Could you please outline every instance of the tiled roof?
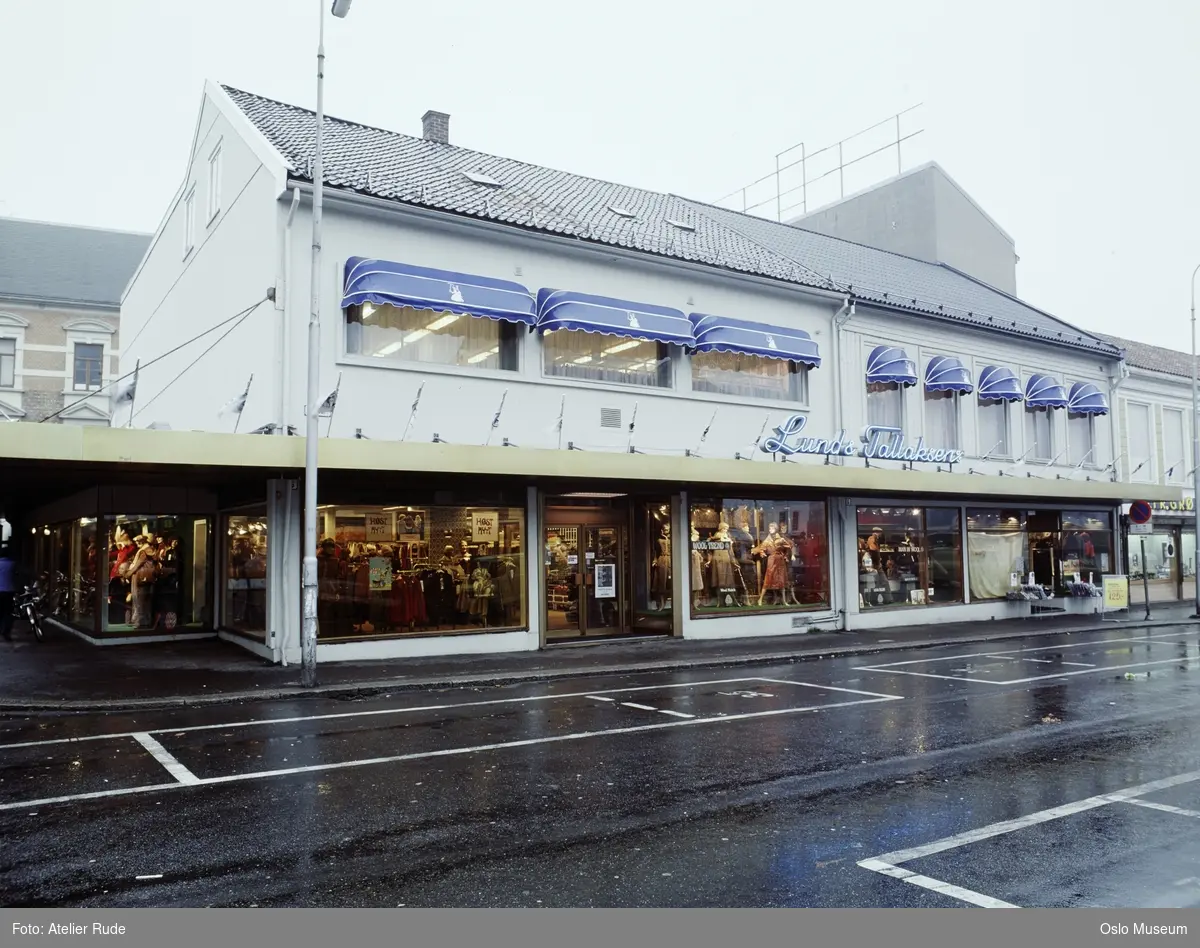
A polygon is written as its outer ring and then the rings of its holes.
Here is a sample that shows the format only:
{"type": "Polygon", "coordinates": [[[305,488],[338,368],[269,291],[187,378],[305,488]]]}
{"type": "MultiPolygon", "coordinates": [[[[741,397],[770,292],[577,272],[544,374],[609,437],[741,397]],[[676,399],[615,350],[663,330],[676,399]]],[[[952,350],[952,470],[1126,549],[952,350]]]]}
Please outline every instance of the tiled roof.
{"type": "Polygon", "coordinates": [[[60,302],[118,308],[125,288],[140,262],[151,240],[151,235],[0,217],[0,299],[36,302],[60,302]]]}
{"type": "Polygon", "coordinates": [[[1102,338],[1118,348],[1124,349],[1127,364],[1132,367],[1191,379],[1193,370],[1191,354],[1119,337],[1096,333],[1102,338]]]}
{"type": "MultiPolygon", "coordinates": [[[[933,317],[946,318],[1050,343],[1118,355],[1107,342],[952,269],[680,197],[607,182],[326,116],[323,140],[324,182],[330,186],[423,207],[586,240],[827,290],[849,291],[864,301],[933,317]],[[465,173],[481,173],[499,182],[500,188],[473,182],[465,173]],[[611,210],[615,207],[633,214],[630,218],[611,210]],[[682,222],[695,230],[678,227],[670,221],[682,222]]],[[[225,86],[224,91],[282,156],[295,176],[311,181],[314,112],[225,86]]]]}

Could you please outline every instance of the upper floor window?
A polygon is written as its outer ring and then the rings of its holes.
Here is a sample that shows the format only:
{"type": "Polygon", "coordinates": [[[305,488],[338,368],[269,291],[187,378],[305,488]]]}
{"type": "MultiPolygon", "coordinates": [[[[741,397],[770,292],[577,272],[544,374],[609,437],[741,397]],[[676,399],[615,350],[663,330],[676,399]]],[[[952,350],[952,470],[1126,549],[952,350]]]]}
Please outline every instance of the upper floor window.
{"type": "Polygon", "coordinates": [[[210,223],[219,211],[221,204],[221,183],[222,148],[219,143],[209,157],[208,166],[207,219],[210,223]]]}
{"type": "Polygon", "coordinates": [[[1009,430],[1009,402],[1005,400],[991,400],[979,399],[978,404],[978,418],[979,449],[983,458],[1012,458],[1009,430]]]}
{"type": "Polygon", "coordinates": [[[890,427],[903,427],[904,407],[904,390],[897,382],[867,382],[867,425],[890,427]]]}
{"type": "Polygon", "coordinates": [[[1026,457],[1033,460],[1048,462],[1054,458],[1053,449],[1053,416],[1048,408],[1025,408],[1026,457]]]}
{"type": "Polygon", "coordinates": [[[194,246],[195,220],[195,191],[194,186],[184,199],[184,238],[183,253],[185,257],[190,253],[194,246]]]}
{"type": "Polygon", "coordinates": [[[16,340],[12,338],[0,338],[0,388],[13,388],[15,384],[16,352],[16,340]]]}
{"type": "Polygon", "coordinates": [[[671,387],[671,360],[668,343],[628,338],[578,330],[555,330],[543,334],[543,362],[545,375],[603,382],[665,388],[671,387]]]}
{"type": "Polygon", "coordinates": [[[1130,471],[1130,479],[1142,481],[1153,480],[1153,459],[1154,441],[1152,431],[1150,405],[1127,402],[1126,421],[1128,436],[1128,454],[1126,470],[1130,471]]]}
{"type": "Polygon", "coordinates": [[[1073,466],[1079,466],[1088,463],[1095,465],[1097,461],[1095,450],[1095,426],[1093,414],[1069,413],[1067,425],[1068,447],[1068,461],[1073,466]]]}
{"type": "Polygon", "coordinates": [[[691,358],[692,388],[696,391],[726,394],[741,398],[758,398],[807,403],[808,399],[808,366],[792,361],[764,357],[752,354],[712,351],[694,353],[691,358]]]}
{"type": "Polygon", "coordinates": [[[934,391],[926,390],[924,394],[925,412],[925,437],[933,447],[938,448],[958,450],[960,446],[959,403],[960,396],[954,391],[934,391]]]}
{"type": "Polygon", "coordinates": [[[484,369],[517,370],[520,337],[517,324],[484,317],[368,303],[346,309],[347,353],[398,362],[420,362],[452,366],[466,366],[484,369]]]}
{"type": "Polygon", "coordinates": [[[104,347],[100,344],[76,343],[74,347],[74,359],[73,386],[75,390],[90,391],[99,389],[102,384],[104,347]]]}
{"type": "Polygon", "coordinates": [[[1185,418],[1184,412],[1177,409],[1163,408],[1163,419],[1164,462],[1167,466],[1167,477],[1171,483],[1185,483],[1192,466],[1190,452],[1186,445],[1185,418]]]}

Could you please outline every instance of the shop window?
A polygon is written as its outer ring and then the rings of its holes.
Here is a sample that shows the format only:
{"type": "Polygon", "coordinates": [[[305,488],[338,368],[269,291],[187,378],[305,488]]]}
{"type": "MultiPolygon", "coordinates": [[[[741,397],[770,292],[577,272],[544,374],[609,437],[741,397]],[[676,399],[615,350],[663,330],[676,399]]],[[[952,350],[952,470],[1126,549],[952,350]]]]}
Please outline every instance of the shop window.
{"type": "Polygon", "coordinates": [[[542,338],[544,375],[619,384],[667,388],[671,386],[671,359],[668,345],[664,343],[611,336],[579,330],[559,330],[545,333],[542,338]]]}
{"type": "Polygon", "coordinates": [[[211,626],[209,594],[209,521],[204,517],[161,515],[117,515],[105,518],[108,567],[107,589],[102,631],[110,633],[195,631],[211,626]]]}
{"type": "Polygon", "coordinates": [[[224,625],[231,629],[265,639],[267,616],[267,575],[268,535],[265,514],[253,516],[238,515],[228,517],[226,578],[223,608],[224,625]]]}
{"type": "Polygon", "coordinates": [[[364,304],[346,309],[347,333],[346,340],[347,352],[388,362],[425,363],[472,368],[515,371],[518,367],[519,332],[517,324],[482,317],[399,306],[364,304]]]}
{"type": "Polygon", "coordinates": [[[857,511],[859,592],[861,608],[869,609],[891,606],[919,606],[961,602],[963,597],[961,532],[959,510],[954,508],[861,507],[857,511]]]}
{"type": "Polygon", "coordinates": [[[1167,466],[1166,479],[1171,483],[1185,483],[1192,466],[1190,462],[1190,449],[1186,446],[1185,419],[1184,411],[1164,407],[1163,415],[1164,459],[1167,466]]]}
{"type": "Polygon", "coordinates": [[[1035,460],[1048,462],[1053,459],[1053,417],[1048,409],[1025,408],[1026,457],[1035,460]]]}
{"type": "Polygon", "coordinates": [[[69,590],[68,619],[74,624],[91,629],[95,626],[97,568],[98,564],[97,535],[97,521],[93,518],[82,518],[72,525],[71,539],[70,571],[66,578],[69,590]]]}
{"type": "Polygon", "coordinates": [[[827,607],[830,602],[826,503],[821,501],[726,499],[696,500],[690,508],[690,588],[693,617],[747,614],[762,611],[791,611],[827,607]]]}
{"type": "Polygon", "coordinates": [[[85,343],[74,343],[74,390],[94,391],[99,389],[102,384],[104,348],[103,344],[85,343]]]}
{"type": "Polygon", "coordinates": [[[1079,466],[1085,464],[1097,465],[1097,459],[1095,451],[1095,432],[1094,415],[1069,413],[1067,417],[1068,455],[1069,463],[1073,466],[1079,466]]]}
{"type": "Polygon", "coordinates": [[[925,412],[925,438],[930,445],[939,448],[958,450],[960,446],[959,397],[958,393],[950,391],[932,391],[926,390],[924,394],[925,412]]]}
{"type": "Polygon", "coordinates": [[[867,383],[867,417],[868,425],[903,428],[904,389],[897,383],[890,382],[867,383]]]}
{"type": "Polygon", "coordinates": [[[1110,512],[1103,510],[1068,510],[1061,513],[1061,531],[1059,539],[1059,574],[1056,585],[1059,592],[1065,592],[1065,585],[1073,581],[1077,574],[1082,581],[1099,584],[1101,574],[1113,571],[1113,557],[1112,520],[1110,512]]]}
{"type": "Polygon", "coordinates": [[[808,403],[808,367],[799,363],[749,354],[720,352],[697,352],[691,356],[692,390],[730,395],[740,398],[755,398],[808,403]]]}
{"type": "Polygon", "coordinates": [[[16,352],[16,340],[12,338],[0,338],[0,388],[13,388],[15,384],[16,352]]]}
{"type": "Polygon", "coordinates": [[[1127,461],[1130,479],[1143,482],[1154,480],[1153,467],[1153,447],[1154,443],[1151,422],[1150,406],[1143,404],[1127,403],[1128,457],[1127,461]]]}
{"type": "Polygon", "coordinates": [[[1014,586],[1023,583],[1026,575],[1029,546],[1026,513],[1021,509],[967,509],[967,529],[969,590],[971,601],[979,601],[1005,599],[1014,586]]]}
{"type": "Polygon", "coordinates": [[[324,640],[365,637],[510,630],[526,625],[524,538],[524,511],[519,508],[465,506],[411,507],[324,506],[319,509],[318,598],[319,637],[324,640]]]}
{"type": "Polygon", "coordinates": [[[979,436],[978,443],[982,458],[1012,458],[1012,454],[1010,445],[1009,424],[1009,402],[1002,400],[979,400],[977,414],[979,436]]]}

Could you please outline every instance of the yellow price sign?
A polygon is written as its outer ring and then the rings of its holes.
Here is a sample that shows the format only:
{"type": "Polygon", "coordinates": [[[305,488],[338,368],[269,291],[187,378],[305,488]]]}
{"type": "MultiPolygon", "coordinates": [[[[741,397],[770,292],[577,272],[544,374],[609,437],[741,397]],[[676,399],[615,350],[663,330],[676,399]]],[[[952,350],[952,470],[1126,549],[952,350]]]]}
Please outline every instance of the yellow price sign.
{"type": "Polygon", "coordinates": [[[1129,608],[1129,597],[1128,578],[1123,575],[1119,576],[1104,576],[1103,583],[1104,599],[1106,608],[1115,610],[1129,608]]]}

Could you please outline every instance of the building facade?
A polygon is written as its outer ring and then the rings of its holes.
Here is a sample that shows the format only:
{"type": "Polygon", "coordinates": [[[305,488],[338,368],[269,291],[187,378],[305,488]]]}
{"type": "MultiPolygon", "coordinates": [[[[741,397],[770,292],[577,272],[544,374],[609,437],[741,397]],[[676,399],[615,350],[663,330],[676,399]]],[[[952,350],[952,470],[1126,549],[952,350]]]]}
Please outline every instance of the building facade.
{"type": "Polygon", "coordinates": [[[120,354],[119,316],[122,292],[149,244],[149,235],[4,218],[0,222],[0,333],[0,420],[49,421],[70,424],[110,424],[112,404],[106,388],[117,376],[120,354]]]}
{"type": "MultiPolygon", "coordinates": [[[[450,145],[447,116],[427,112],[421,139],[330,119],[319,287],[322,466],[319,488],[320,659],[511,650],[630,635],[721,637],[782,634],[809,628],[863,629],[1027,614],[1035,609],[1095,611],[1101,576],[1121,572],[1120,503],[1134,498],[1119,454],[1115,396],[1126,371],[1121,349],[952,267],[679,198],[596,181],[450,145]]],[[[288,453],[305,423],[313,113],[212,83],[204,95],[189,173],[131,282],[122,304],[124,373],[140,365],[137,398],[113,424],[243,436],[288,453]]],[[[38,513],[98,582],[83,598],[99,608],[81,621],[100,637],[161,632],[153,569],[135,596],[125,563],[170,558],[169,620],[231,637],[278,661],[298,657],[300,504],[295,470],[246,491],[87,495],[38,513]]],[[[1161,484],[1144,492],[1150,499],[1179,500],[1180,491],[1161,484]]]]}

